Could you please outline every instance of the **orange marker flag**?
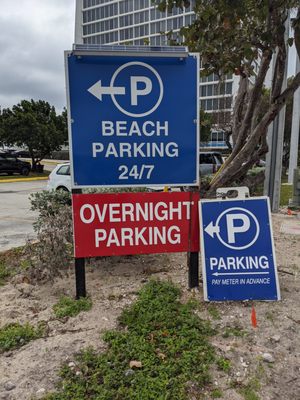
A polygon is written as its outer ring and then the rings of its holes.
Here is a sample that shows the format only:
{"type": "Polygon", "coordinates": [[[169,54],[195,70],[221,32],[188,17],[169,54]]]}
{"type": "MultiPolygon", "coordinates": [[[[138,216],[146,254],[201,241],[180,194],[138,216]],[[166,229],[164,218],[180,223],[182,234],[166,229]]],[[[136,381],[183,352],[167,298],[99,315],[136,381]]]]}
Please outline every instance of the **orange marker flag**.
{"type": "Polygon", "coordinates": [[[251,322],[253,327],[256,328],[257,328],[257,324],[256,313],[254,306],[252,306],[251,315],[251,322]]]}
{"type": "Polygon", "coordinates": [[[290,215],[292,215],[292,211],[288,208],[287,210],[287,214],[290,215]]]}

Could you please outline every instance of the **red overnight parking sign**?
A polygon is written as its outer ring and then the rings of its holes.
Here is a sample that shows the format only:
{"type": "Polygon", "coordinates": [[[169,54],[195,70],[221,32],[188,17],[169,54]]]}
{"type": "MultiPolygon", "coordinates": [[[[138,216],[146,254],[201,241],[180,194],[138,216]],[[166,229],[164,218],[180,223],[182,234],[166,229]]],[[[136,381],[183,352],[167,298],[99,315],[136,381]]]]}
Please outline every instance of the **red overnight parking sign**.
{"type": "Polygon", "coordinates": [[[159,193],[129,193],[107,194],[73,194],[72,199],[75,249],[75,257],[80,258],[100,256],[144,254],[171,252],[199,252],[199,229],[198,208],[199,194],[190,192],[161,192],[159,193]]]}

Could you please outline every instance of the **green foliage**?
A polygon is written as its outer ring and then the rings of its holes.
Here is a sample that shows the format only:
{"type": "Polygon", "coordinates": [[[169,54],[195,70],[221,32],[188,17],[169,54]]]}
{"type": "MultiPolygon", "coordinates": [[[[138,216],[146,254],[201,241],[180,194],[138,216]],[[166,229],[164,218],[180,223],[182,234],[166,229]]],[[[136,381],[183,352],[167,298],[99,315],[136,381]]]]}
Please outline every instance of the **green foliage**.
{"type": "Polygon", "coordinates": [[[2,262],[0,262],[0,286],[4,285],[7,279],[8,278],[9,278],[11,274],[6,265],[2,262]]]}
{"type": "Polygon", "coordinates": [[[0,329],[0,352],[11,350],[18,348],[26,344],[32,340],[39,338],[44,335],[44,328],[42,325],[36,328],[27,323],[24,325],[17,323],[9,324],[4,326],[4,327],[0,329]]]}
{"type": "Polygon", "coordinates": [[[31,100],[32,101],[23,100],[18,104],[13,106],[12,109],[4,109],[0,118],[0,142],[10,145],[25,146],[28,150],[33,161],[33,170],[37,162],[38,162],[55,150],[59,150],[61,146],[67,139],[67,124],[66,113],[65,109],[61,115],[57,115],[54,107],[47,102],[41,100],[37,101],[31,100]]]}
{"type": "Polygon", "coordinates": [[[245,400],[260,400],[260,399],[256,392],[257,391],[260,389],[260,383],[258,379],[254,378],[252,378],[247,385],[240,389],[240,392],[243,396],[245,400]]]}
{"type": "Polygon", "coordinates": [[[37,221],[35,225],[35,229],[38,230],[41,225],[42,225],[45,218],[55,216],[59,211],[62,207],[71,205],[71,193],[64,191],[47,191],[46,190],[31,194],[29,198],[31,203],[31,211],[38,211],[38,217],[37,221]]]}
{"type": "Polygon", "coordinates": [[[110,331],[103,335],[109,349],[103,354],[97,354],[91,349],[86,350],[77,357],[75,363],[75,369],[65,365],[61,371],[61,379],[59,392],[47,395],[46,400],[160,400],[171,399],[182,400],[188,398],[188,387],[192,381],[199,389],[210,382],[209,367],[214,359],[214,350],[207,340],[213,333],[208,323],[199,319],[194,312],[194,303],[181,304],[179,300],[180,291],[170,283],[152,281],[142,289],[136,302],[123,312],[120,318],[120,330],[110,331]],[[130,361],[136,361],[136,365],[130,365],[130,361]]]}
{"type": "Polygon", "coordinates": [[[82,311],[88,311],[91,309],[92,305],[92,300],[89,298],[81,298],[77,300],[65,296],[60,298],[59,302],[53,306],[54,313],[57,318],[69,317],[73,317],[77,315],[82,311]]]}
{"type": "Polygon", "coordinates": [[[223,394],[221,390],[219,389],[215,389],[211,392],[211,396],[213,399],[218,398],[222,398],[223,396],[223,394]]]}
{"type": "Polygon", "coordinates": [[[232,337],[230,336],[241,337],[246,336],[247,334],[242,328],[238,326],[233,326],[235,327],[226,327],[222,336],[225,338],[232,337]]]}
{"type": "Polygon", "coordinates": [[[32,279],[37,281],[47,279],[53,280],[55,277],[60,276],[65,272],[71,261],[73,252],[72,249],[73,244],[72,211],[70,206],[71,202],[71,197],[70,193],[61,191],[54,191],[50,192],[44,191],[30,195],[31,205],[31,210],[39,212],[37,220],[34,224],[34,228],[37,233],[38,243],[27,247],[31,256],[33,267],[30,271],[32,279]]]}
{"type": "Polygon", "coordinates": [[[212,124],[212,118],[211,114],[206,113],[203,109],[200,109],[200,138],[201,142],[207,142],[210,140],[210,136],[212,124]]]}
{"type": "Polygon", "coordinates": [[[220,320],[220,314],[217,308],[214,304],[208,304],[207,306],[207,310],[211,317],[215,320],[220,320]]]}
{"type": "Polygon", "coordinates": [[[280,206],[287,206],[289,203],[289,199],[291,199],[293,195],[293,185],[282,184],[281,186],[280,199],[280,206]]]}
{"type": "MultiPolygon", "coordinates": [[[[190,50],[200,52],[202,59],[202,64],[207,74],[214,72],[223,74],[232,73],[241,74],[246,73],[253,73],[253,61],[257,59],[260,50],[269,49],[275,51],[277,44],[278,36],[281,32],[285,18],[285,11],[295,6],[299,6],[299,0],[273,0],[271,9],[276,11],[274,19],[269,21],[269,0],[197,0],[194,9],[197,19],[188,27],[182,28],[181,33],[185,40],[185,44],[189,46],[190,50]]],[[[189,7],[189,1],[183,0],[176,0],[171,2],[155,0],[161,11],[167,10],[171,14],[175,8],[189,7]]]]}
{"type": "Polygon", "coordinates": [[[229,372],[229,371],[231,368],[231,364],[230,360],[227,359],[223,357],[220,357],[217,361],[217,365],[219,369],[225,372],[229,372]]]}

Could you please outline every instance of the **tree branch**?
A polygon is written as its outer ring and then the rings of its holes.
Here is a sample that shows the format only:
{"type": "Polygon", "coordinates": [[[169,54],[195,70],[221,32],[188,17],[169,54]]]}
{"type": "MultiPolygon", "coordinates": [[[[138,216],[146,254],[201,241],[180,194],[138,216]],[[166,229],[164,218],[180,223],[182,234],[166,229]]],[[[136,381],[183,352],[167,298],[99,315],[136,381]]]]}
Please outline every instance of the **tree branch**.
{"type": "Polygon", "coordinates": [[[238,91],[235,101],[233,113],[234,118],[233,119],[233,126],[232,133],[233,145],[235,146],[237,142],[239,129],[240,129],[242,118],[244,113],[243,112],[245,104],[245,100],[247,93],[249,84],[248,79],[249,78],[245,76],[241,76],[240,79],[238,91]]]}

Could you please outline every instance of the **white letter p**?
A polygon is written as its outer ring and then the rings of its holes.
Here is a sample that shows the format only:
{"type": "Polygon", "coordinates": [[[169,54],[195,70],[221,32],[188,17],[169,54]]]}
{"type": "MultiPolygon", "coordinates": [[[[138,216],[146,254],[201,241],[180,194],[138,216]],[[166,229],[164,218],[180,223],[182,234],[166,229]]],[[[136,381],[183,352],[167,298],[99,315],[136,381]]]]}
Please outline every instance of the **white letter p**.
{"type": "Polygon", "coordinates": [[[131,105],[138,105],[137,100],[138,96],[144,96],[150,93],[152,89],[152,84],[151,80],[147,77],[143,76],[134,76],[130,78],[131,80],[131,105]],[[145,87],[142,89],[138,89],[137,87],[139,82],[144,83],[145,87]]]}
{"type": "Polygon", "coordinates": [[[239,214],[230,214],[226,215],[227,224],[228,242],[229,243],[235,243],[235,234],[238,233],[242,233],[247,231],[250,227],[250,220],[248,216],[247,215],[238,213],[239,214]],[[235,220],[241,220],[243,225],[239,226],[235,226],[234,223],[235,220]]]}

